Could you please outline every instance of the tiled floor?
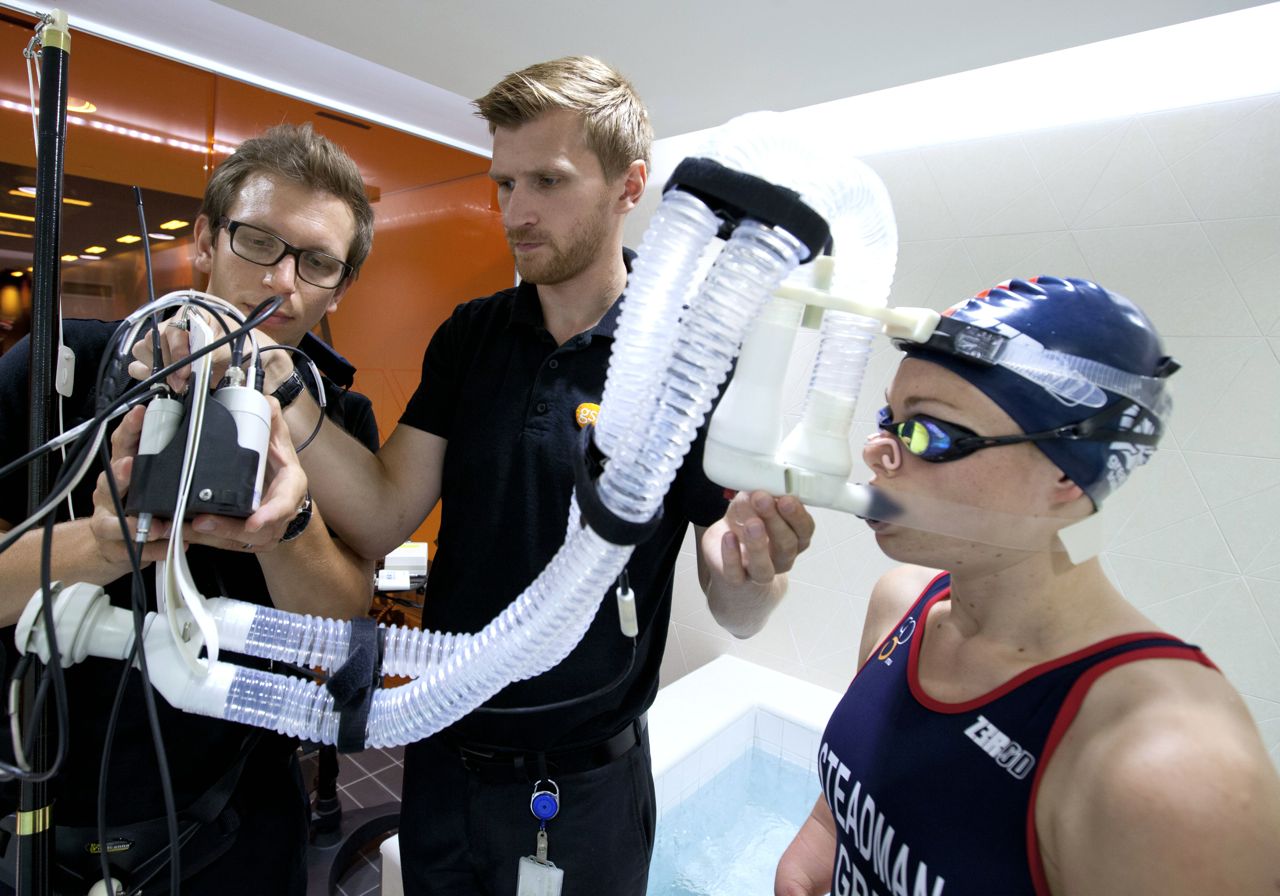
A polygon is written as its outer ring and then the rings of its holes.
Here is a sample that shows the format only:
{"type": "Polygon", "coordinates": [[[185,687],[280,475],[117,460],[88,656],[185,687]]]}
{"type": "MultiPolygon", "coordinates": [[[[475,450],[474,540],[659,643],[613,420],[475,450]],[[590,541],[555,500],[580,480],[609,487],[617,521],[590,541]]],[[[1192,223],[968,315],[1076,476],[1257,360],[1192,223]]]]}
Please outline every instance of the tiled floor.
{"type": "MultiPolygon", "coordinates": [[[[402,747],[388,750],[372,749],[358,753],[339,756],[338,795],[343,811],[340,832],[346,835],[368,817],[398,810],[399,798],[403,778],[402,747]]],[[[339,880],[334,893],[338,896],[376,896],[380,891],[380,864],[378,848],[380,840],[374,840],[356,857],[339,880]]],[[[338,843],[327,847],[312,845],[308,858],[308,896],[329,896],[328,881],[330,867],[339,848],[338,843]]],[[[313,751],[302,755],[304,781],[313,789],[317,765],[317,754],[313,751]]]]}

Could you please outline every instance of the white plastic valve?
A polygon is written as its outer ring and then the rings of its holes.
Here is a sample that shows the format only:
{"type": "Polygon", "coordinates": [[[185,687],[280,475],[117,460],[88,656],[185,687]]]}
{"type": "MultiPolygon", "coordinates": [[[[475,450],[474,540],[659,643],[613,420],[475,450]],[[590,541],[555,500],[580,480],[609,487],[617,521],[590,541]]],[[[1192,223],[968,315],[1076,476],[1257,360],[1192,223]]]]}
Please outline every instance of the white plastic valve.
{"type": "Polygon", "coordinates": [[[630,588],[624,589],[618,588],[616,592],[621,632],[625,636],[633,638],[637,637],[639,633],[639,627],[634,592],[630,588]]]}
{"type": "Polygon", "coordinates": [[[271,420],[270,406],[266,398],[255,389],[244,386],[226,386],[215,392],[213,398],[230,411],[235,421],[239,446],[258,453],[258,465],[256,473],[252,507],[255,511],[260,503],[265,471],[271,420]]]}
{"type": "MultiPolygon", "coordinates": [[[[125,609],[113,607],[101,586],[80,582],[63,587],[60,581],[51,584],[53,596],[53,612],[61,665],[65,668],[81,661],[90,655],[121,659],[127,657],[134,641],[133,616],[125,609]]],[[[28,603],[20,617],[15,630],[15,644],[22,653],[34,653],[47,663],[51,659],[43,612],[44,594],[38,590],[28,603]]]]}
{"type": "Polygon", "coordinates": [[[160,453],[171,441],[180,426],[184,416],[183,403],[175,399],[157,396],[148,403],[140,435],[140,440],[138,454],[143,455],[155,455],[160,453]]]}

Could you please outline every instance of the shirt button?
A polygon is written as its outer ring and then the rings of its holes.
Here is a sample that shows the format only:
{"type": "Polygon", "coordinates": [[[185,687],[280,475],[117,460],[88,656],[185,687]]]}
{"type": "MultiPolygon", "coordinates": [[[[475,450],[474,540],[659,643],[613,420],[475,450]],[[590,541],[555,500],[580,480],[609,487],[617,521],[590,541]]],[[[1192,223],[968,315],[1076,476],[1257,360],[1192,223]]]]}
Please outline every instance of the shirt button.
{"type": "Polygon", "coordinates": [[[546,413],[548,408],[547,402],[539,402],[536,407],[537,412],[540,414],[546,413]]]}
{"type": "Polygon", "coordinates": [[[559,363],[557,359],[551,359],[548,364],[549,368],[554,370],[558,368],[559,363]]]}

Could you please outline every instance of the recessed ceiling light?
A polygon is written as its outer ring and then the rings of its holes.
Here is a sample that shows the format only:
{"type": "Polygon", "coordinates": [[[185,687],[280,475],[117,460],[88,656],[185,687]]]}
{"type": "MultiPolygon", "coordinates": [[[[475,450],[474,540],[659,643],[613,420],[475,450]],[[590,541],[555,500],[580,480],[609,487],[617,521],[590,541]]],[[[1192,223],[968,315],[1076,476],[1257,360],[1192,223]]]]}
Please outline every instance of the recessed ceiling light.
{"type": "MultiPolygon", "coordinates": [[[[36,194],[35,187],[22,186],[9,191],[8,195],[34,199],[36,194]]],[[[94,203],[84,200],[65,197],[61,200],[65,204],[84,207],[90,207],[94,203]]]]}
{"type": "Polygon", "coordinates": [[[61,256],[61,261],[68,262],[78,260],[78,256],[76,255],[67,254],[61,256]]]}
{"type": "Polygon", "coordinates": [[[175,235],[151,232],[147,234],[151,239],[168,241],[177,239],[175,235]]]}
{"type": "Polygon", "coordinates": [[[160,229],[165,230],[176,230],[188,226],[189,222],[184,220],[176,219],[172,219],[159,225],[160,229]]]}
{"type": "Polygon", "coordinates": [[[5,236],[29,239],[33,239],[33,235],[25,233],[5,230],[0,230],[0,235],[5,236]]]}
{"type": "Polygon", "coordinates": [[[67,96],[67,111],[72,113],[91,114],[97,111],[96,105],[89,101],[75,97],[67,96]]]}
{"type": "Polygon", "coordinates": [[[9,275],[16,278],[21,277],[25,274],[21,271],[12,271],[9,275]]]}
{"type": "Polygon", "coordinates": [[[28,222],[34,222],[35,218],[32,216],[6,212],[0,212],[0,218],[4,218],[9,219],[28,222]]]}
{"type": "Polygon", "coordinates": [[[89,254],[100,255],[107,251],[106,247],[102,246],[95,246],[86,247],[84,251],[89,254]]]}
{"type": "Polygon", "coordinates": [[[116,238],[116,242],[124,244],[132,244],[140,241],[142,237],[132,234],[129,234],[116,238]]]}
{"type": "Polygon", "coordinates": [[[79,255],[79,259],[98,261],[96,260],[101,260],[101,257],[97,255],[87,254],[83,254],[79,255]]]}
{"type": "MultiPolygon", "coordinates": [[[[234,153],[236,147],[215,142],[209,144],[159,135],[97,120],[88,120],[76,114],[67,114],[67,123],[79,126],[88,126],[95,129],[156,144],[166,144],[173,147],[206,155],[211,152],[226,155],[234,153]]],[[[0,108],[30,115],[32,109],[30,105],[0,98],[0,108]]]]}

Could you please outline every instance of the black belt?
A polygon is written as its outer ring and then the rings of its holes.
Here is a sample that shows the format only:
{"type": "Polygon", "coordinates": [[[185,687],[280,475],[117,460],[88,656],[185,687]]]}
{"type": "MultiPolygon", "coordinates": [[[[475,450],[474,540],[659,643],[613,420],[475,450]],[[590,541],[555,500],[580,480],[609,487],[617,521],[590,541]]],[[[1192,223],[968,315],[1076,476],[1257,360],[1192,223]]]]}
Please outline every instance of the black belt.
{"type": "Polygon", "coordinates": [[[477,775],[498,779],[534,782],[549,775],[580,773],[603,767],[622,757],[643,740],[648,721],[643,715],[606,740],[593,745],[545,752],[512,750],[473,744],[451,744],[458,751],[463,767],[477,775]]]}

